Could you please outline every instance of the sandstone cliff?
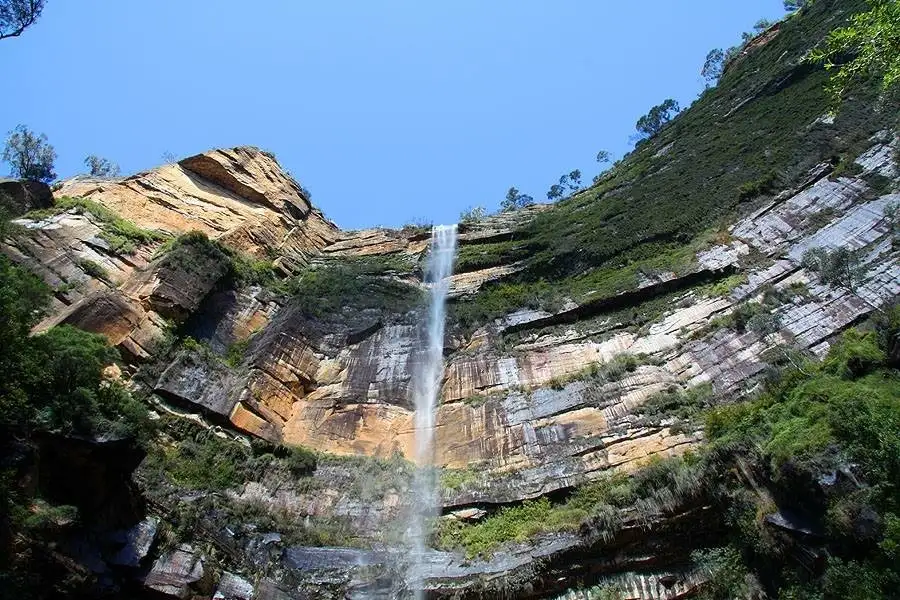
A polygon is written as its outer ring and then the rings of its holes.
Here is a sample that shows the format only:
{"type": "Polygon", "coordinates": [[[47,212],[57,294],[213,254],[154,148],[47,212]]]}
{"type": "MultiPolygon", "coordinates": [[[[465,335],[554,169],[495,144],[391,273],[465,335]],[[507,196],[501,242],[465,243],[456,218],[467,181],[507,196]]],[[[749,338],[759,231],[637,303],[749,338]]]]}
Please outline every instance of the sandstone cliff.
{"type": "MultiPolygon", "coordinates": [[[[802,53],[827,31],[827,9],[815,9],[802,21],[769,31],[730,69],[721,89],[708,92],[670,128],[638,148],[593,186],[554,206],[538,206],[461,225],[433,462],[441,470],[443,518],[461,523],[530,499],[558,499],[587,483],[639,472],[658,458],[680,456],[704,444],[701,423],[664,408],[660,398],[691,397],[704,406],[734,402],[757,392],[771,366],[791,353],[823,356],[839,333],[900,295],[900,254],[890,208],[900,202],[900,126],[888,100],[877,106],[864,97],[835,122],[819,104],[824,74],[801,65],[802,53]],[[852,248],[860,258],[862,276],[853,290],[825,284],[801,262],[808,248],[852,248]],[[766,331],[743,326],[747,311],[772,316],[766,331]]],[[[211,580],[208,550],[182,543],[158,555],[145,584],[173,598],[195,590],[241,598],[372,597],[389,593],[399,558],[389,548],[404,514],[413,444],[412,378],[420,359],[422,268],[429,232],[413,229],[340,231],[312,205],[303,189],[264,151],[241,147],[208,152],[120,180],[75,178],[55,191],[58,208],[71,196],[90,202],[18,218],[22,232],[4,243],[1,251],[40,275],[56,291],[52,312],[40,328],[66,322],[105,335],[127,359],[135,387],[146,393],[161,414],[178,414],[223,437],[305,447],[322,453],[316,473],[296,481],[268,468],[220,495],[172,487],[148,491],[152,513],[173,521],[184,506],[209,501],[198,537],[217,548],[230,572],[211,580]],[[238,522],[219,502],[282,516],[303,543],[282,543],[281,533],[238,522]],[[96,206],[121,216],[143,233],[128,249],[113,241],[110,216],[96,206]],[[237,281],[234,260],[264,262],[277,276],[266,281],[237,281]],[[218,245],[184,245],[173,255],[172,239],[198,231],[218,245]]],[[[705,577],[689,565],[688,554],[721,534],[723,525],[710,497],[674,486],[652,488],[655,504],[616,507],[608,529],[593,524],[507,543],[493,555],[467,556],[456,549],[430,553],[426,586],[434,597],[553,597],[580,582],[618,581],[631,598],[682,598],[695,594],[705,577]]]]}

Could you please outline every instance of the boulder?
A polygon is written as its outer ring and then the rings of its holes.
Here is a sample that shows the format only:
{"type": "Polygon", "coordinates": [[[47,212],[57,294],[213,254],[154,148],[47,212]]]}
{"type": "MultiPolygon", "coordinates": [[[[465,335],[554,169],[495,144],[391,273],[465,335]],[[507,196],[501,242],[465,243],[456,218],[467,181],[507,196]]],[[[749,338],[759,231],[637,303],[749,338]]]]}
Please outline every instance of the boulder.
{"type": "Polygon", "coordinates": [[[239,576],[225,571],[220,580],[216,590],[213,596],[213,600],[253,600],[254,596],[254,588],[253,584],[239,576]]]}
{"type": "Polygon", "coordinates": [[[6,217],[15,217],[37,209],[49,208],[53,203],[53,196],[49,186],[45,183],[34,181],[7,179],[0,179],[0,210],[6,213],[6,217]]]}
{"type": "Polygon", "coordinates": [[[123,532],[124,545],[109,562],[115,565],[130,567],[138,567],[148,554],[157,534],[159,520],[154,517],[147,517],[129,529],[123,532]]]}
{"type": "Polygon", "coordinates": [[[204,557],[189,544],[182,544],[175,550],[164,554],[157,559],[144,581],[144,586],[169,598],[185,599],[190,597],[193,591],[201,589],[205,574],[204,563],[204,557]]]}

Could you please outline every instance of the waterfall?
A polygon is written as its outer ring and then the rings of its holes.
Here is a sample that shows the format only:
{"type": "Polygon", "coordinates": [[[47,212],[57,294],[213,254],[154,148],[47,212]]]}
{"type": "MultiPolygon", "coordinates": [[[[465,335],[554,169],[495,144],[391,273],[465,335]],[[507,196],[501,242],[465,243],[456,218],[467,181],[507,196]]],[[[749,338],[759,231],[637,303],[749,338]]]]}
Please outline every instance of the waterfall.
{"type": "Polygon", "coordinates": [[[415,461],[417,465],[415,480],[413,484],[412,517],[409,529],[409,540],[412,552],[407,584],[410,589],[415,590],[416,598],[424,598],[423,586],[426,557],[426,542],[428,521],[437,514],[437,485],[433,463],[433,441],[437,404],[443,372],[443,355],[446,299],[456,250],[457,227],[453,226],[433,226],[425,280],[429,287],[429,305],[425,325],[425,342],[415,382],[415,461]]]}

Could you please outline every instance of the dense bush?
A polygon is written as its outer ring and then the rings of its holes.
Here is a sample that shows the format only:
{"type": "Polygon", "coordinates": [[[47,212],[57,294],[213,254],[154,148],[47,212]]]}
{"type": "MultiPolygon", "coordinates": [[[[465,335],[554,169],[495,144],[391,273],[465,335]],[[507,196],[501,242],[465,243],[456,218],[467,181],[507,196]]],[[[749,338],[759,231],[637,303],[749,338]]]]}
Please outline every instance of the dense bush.
{"type": "Polygon", "coordinates": [[[900,329],[890,313],[876,320],[877,330],[848,330],[822,363],[808,363],[787,372],[757,400],[714,409],[706,417],[706,430],[714,451],[737,452],[744,464],[756,465],[779,500],[779,508],[799,514],[828,533],[823,544],[831,558],[821,568],[809,573],[806,566],[782,560],[788,543],[769,536],[760,522],[744,524],[738,543],[745,546],[747,564],[766,573],[765,585],[781,592],[780,598],[888,598],[900,581],[896,550],[900,539],[897,516],[900,512],[900,374],[888,361],[888,344],[900,329]],[[855,483],[823,493],[821,483],[833,477],[849,476],[855,483]],[[750,543],[768,536],[766,543],[750,543]]]}
{"type": "Polygon", "coordinates": [[[190,420],[166,415],[162,420],[166,443],[153,448],[141,468],[144,479],[152,483],[168,483],[187,489],[213,492],[237,487],[248,481],[260,479],[267,470],[280,469],[292,478],[308,476],[316,470],[317,458],[315,453],[300,447],[275,446],[259,440],[249,446],[190,420]]]}
{"type": "Polygon", "coordinates": [[[104,380],[103,369],[119,357],[103,337],[68,326],[58,326],[36,335],[30,335],[30,329],[41,319],[50,292],[37,278],[12,264],[5,256],[0,255],[0,424],[0,597],[24,597],[29,588],[49,589],[66,575],[48,572],[47,566],[28,551],[20,552],[36,540],[36,548],[49,541],[61,530],[71,525],[77,516],[72,506],[55,506],[37,497],[33,482],[24,482],[15,465],[21,466],[23,448],[38,447],[38,434],[72,435],[90,438],[135,438],[144,443],[155,431],[145,406],[118,382],[104,380]]]}
{"type": "Polygon", "coordinates": [[[677,509],[684,502],[704,493],[703,473],[707,466],[693,456],[651,461],[633,476],[621,474],[613,475],[579,487],[564,501],[552,502],[546,497],[503,508],[478,523],[468,524],[447,518],[440,522],[436,534],[438,544],[446,548],[460,548],[470,557],[488,554],[503,544],[524,541],[538,534],[560,531],[574,531],[585,525],[605,539],[611,539],[623,522],[623,509],[633,507],[642,526],[649,527],[655,518],[677,509]]]}
{"type": "Polygon", "coordinates": [[[399,280],[396,275],[410,272],[410,266],[401,259],[391,258],[362,257],[364,258],[328,261],[324,264],[312,266],[285,284],[282,289],[303,312],[314,317],[323,318],[341,313],[346,308],[358,309],[381,308],[400,313],[410,310],[420,302],[422,296],[418,288],[399,280]]]}
{"type": "Polygon", "coordinates": [[[156,252],[161,261],[170,266],[193,275],[206,278],[216,274],[223,279],[222,284],[239,288],[248,285],[267,285],[276,283],[272,262],[255,259],[241,252],[231,249],[220,242],[209,238],[203,231],[191,231],[169,241],[156,252]]]}

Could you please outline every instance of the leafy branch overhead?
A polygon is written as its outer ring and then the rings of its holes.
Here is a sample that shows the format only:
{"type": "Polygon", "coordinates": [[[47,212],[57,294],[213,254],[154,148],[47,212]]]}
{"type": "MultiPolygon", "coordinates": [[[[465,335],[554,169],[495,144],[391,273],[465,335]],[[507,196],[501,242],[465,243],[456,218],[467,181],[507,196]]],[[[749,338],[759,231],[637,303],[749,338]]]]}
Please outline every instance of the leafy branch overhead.
{"type": "Polygon", "coordinates": [[[808,57],[809,61],[824,64],[826,70],[833,73],[827,88],[834,108],[838,107],[851,89],[856,85],[873,79],[879,82],[884,92],[900,84],[900,0],[869,0],[870,10],[854,15],[847,26],[833,30],[827,37],[823,46],[813,50],[808,57]]]}
{"type": "Polygon", "coordinates": [[[0,0],[0,39],[16,37],[22,34],[26,28],[34,24],[40,16],[45,4],[45,0],[0,0]]]}

